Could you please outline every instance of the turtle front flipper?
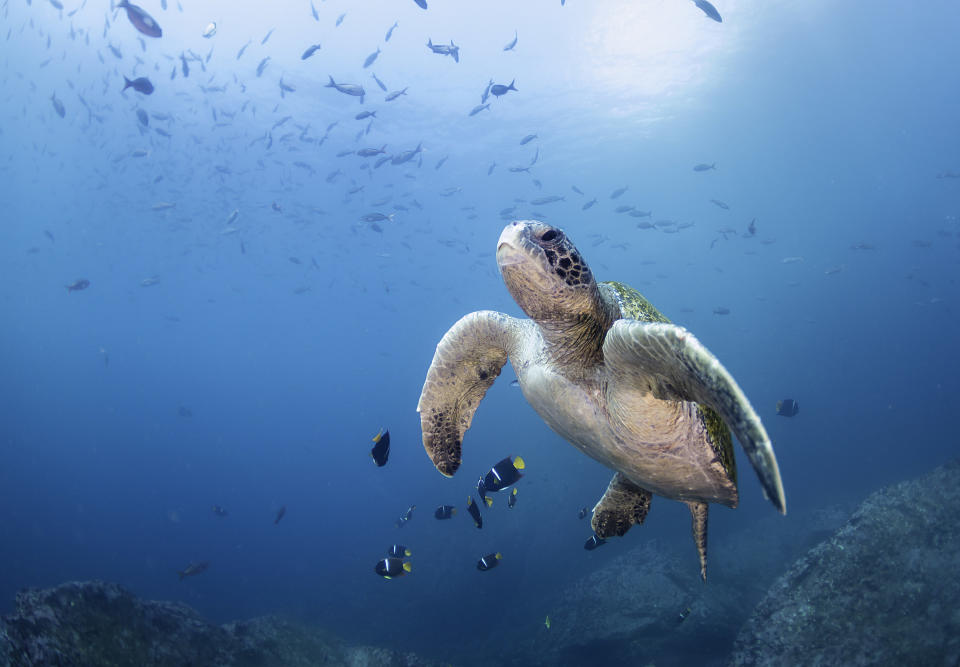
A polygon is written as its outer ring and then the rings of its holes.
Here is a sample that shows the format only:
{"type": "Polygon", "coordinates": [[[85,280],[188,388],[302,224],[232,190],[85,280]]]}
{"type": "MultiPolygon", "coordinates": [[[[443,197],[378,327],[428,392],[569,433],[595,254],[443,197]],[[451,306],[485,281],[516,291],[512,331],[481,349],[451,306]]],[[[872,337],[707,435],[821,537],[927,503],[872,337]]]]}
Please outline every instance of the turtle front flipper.
{"type": "Polygon", "coordinates": [[[604,495],[594,508],[591,525],[596,535],[601,538],[624,535],[632,526],[642,524],[649,510],[652,493],[635,484],[618,472],[613,477],[604,495]]]}
{"type": "Polygon", "coordinates": [[[772,444],[758,416],[737,383],[716,358],[685,328],[671,324],[622,319],[615,322],[606,335],[603,346],[604,358],[617,383],[627,388],[648,391],[661,400],[689,401],[708,406],[716,411],[737,437],[755,470],[766,495],[781,513],[785,513],[785,496],[772,444]]]}
{"type": "Polygon", "coordinates": [[[422,390],[417,409],[420,414],[424,447],[437,469],[446,476],[453,476],[461,461],[461,444],[464,433],[470,427],[474,413],[483,397],[500,373],[514,344],[519,321],[495,311],[478,311],[464,316],[446,333],[438,344],[422,390]]]}

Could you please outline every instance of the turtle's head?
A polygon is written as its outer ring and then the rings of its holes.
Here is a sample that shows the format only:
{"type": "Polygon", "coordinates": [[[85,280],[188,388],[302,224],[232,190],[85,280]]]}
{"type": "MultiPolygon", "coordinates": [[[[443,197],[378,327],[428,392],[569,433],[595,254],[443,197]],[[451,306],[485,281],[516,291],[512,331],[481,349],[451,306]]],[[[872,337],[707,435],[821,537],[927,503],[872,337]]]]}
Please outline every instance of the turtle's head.
{"type": "Polygon", "coordinates": [[[575,246],[560,229],[540,221],[513,221],[501,233],[497,248],[497,262],[507,288],[518,305],[548,333],[558,334],[560,344],[572,334],[578,340],[592,339],[595,343],[602,341],[603,333],[616,318],[607,313],[592,272],[575,246]],[[584,332],[583,327],[600,327],[599,331],[584,332]]]}

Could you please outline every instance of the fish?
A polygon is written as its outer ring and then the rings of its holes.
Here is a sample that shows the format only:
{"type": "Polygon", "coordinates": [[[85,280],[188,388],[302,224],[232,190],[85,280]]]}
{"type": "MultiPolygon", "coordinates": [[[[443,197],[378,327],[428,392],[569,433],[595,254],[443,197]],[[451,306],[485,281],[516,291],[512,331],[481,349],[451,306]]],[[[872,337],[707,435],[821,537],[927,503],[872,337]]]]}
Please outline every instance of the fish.
{"type": "Polygon", "coordinates": [[[588,510],[585,506],[580,508],[578,512],[578,518],[582,520],[586,517],[588,513],[588,510]]]}
{"type": "Polygon", "coordinates": [[[722,23],[722,18],[717,9],[707,0],[693,0],[694,4],[700,9],[702,10],[707,17],[719,23],[722,23]]]}
{"type": "Polygon", "coordinates": [[[488,554],[479,559],[477,563],[477,569],[481,571],[486,571],[497,566],[502,558],[502,554],[499,552],[488,554]]]}
{"type": "Polygon", "coordinates": [[[385,215],[379,212],[374,212],[360,217],[361,221],[368,222],[393,221],[394,214],[385,215]]]}
{"type": "Polygon", "coordinates": [[[201,37],[208,39],[212,37],[216,34],[217,28],[216,22],[210,22],[203,31],[201,37]]]}
{"type": "Polygon", "coordinates": [[[474,116],[483,110],[490,108],[490,102],[485,104],[481,104],[476,106],[469,112],[468,116],[474,116]]]}
{"type": "Polygon", "coordinates": [[[232,223],[237,219],[240,213],[238,208],[232,211],[225,222],[225,225],[229,226],[232,223]]]}
{"type": "Polygon", "coordinates": [[[745,238],[749,238],[755,236],[756,232],[756,218],[753,218],[748,227],[746,232],[742,236],[745,238]]]}
{"type": "Polygon", "coordinates": [[[514,49],[517,44],[518,40],[518,35],[515,29],[515,36],[513,40],[503,47],[503,51],[510,51],[514,49]]]}
{"type": "Polygon", "coordinates": [[[381,51],[379,47],[377,47],[377,50],[369,55],[368,55],[363,64],[363,68],[367,68],[373,64],[377,59],[381,51]]]}
{"type": "Polygon", "coordinates": [[[252,42],[252,40],[248,40],[248,42],[241,47],[238,52],[235,60],[239,60],[242,56],[247,48],[252,42]]]}
{"type": "Polygon", "coordinates": [[[415,3],[421,8],[425,10],[427,9],[427,4],[426,0],[414,0],[415,3]]]}
{"type": "Polygon", "coordinates": [[[720,208],[725,210],[729,210],[729,205],[722,201],[721,200],[711,199],[710,202],[714,204],[720,208]]]}
{"type": "Polygon", "coordinates": [[[160,211],[170,209],[175,207],[177,203],[169,202],[158,202],[152,206],[152,210],[156,211],[160,211]]]}
{"type": "Polygon", "coordinates": [[[632,211],[635,209],[635,206],[629,205],[620,205],[615,210],[616,213],[624,213],[632,211]]]}
{"type": "Polygon", "coordinates": [[[388,556],[398,558],[409,557],[412,555],[410,550],[406,546],[398,544],[394,544],[389,548],[387,552],[388,556]]]}
{"type": "Polygon", "coordinates": [[[219,517],[226,517],[229,513],[221,506],[217,505],[213,505],[212,508],[213,513],[219,517]]]}
{"type": "Polygon", "coordinates": [[[396,21],[389,29],[386,34],[385,38],[385,42],[389,41],[392,35],[394,30],[398,27],[398,23],[396,21]]]}
{"type": "Polygon", "coordinates": [[[395,165],[406,163],[413,159],[413,157],[422,152],[422,144],[418,144],[417,148],[411,151],[404,151],[396,155],[391,158],[391,163],[395,165]]]}
{"type": "Polygon", "coordinates": [[[49,0],[51,5],[55,8],[59,10],[63,10],[63,4],[58,0],[49,0]]]}
{"type": "Polygon", "coordinates": [[[337,84],[332,77],[328,75],[329,77],[329,83],[323,87],[331,87],[342,93],[353,96],[358,96],[362,105],[365,95],[365,91],[362,86],[354,84],[337,84]]]}
{"type": "Polygon", "coordinates": [[[193,414],[191,409],[185,406],[179,406],[178,411],[178,416],[185,418],[192,418],[193,414]]]}
{"type": "Polygon", "coordinates": [[[261,60],[256,69],[256,74],[258,78],[262,75],[268,63],[271,59],[271,56],[266,56],[261,60]]]}
{"type": "Polygon", "coordinates": [[[713,313],[717,315],[729,315],[731,311],[728,307],[719,306],[713,309],[713,313]]]}
{"type": "Polygon", "coordinates": [[[144,10],[139,6],[131,4],[125,0],[122,0],[114,6],[118,9],[125,9],[129,20],[136,29],[143,34],[150,37],[159,38],[162,36],[162,30],[155,20],[144,10]]]}
{"type": "Polygon", "coordinates": [[[445,156],[439,160],[435,166],[435,170],[439,170],[448,159],[450,157],[447,155],[445,156]]]}
{"type": "Polygon", "coordinates": [[[443,44],[433,44],[432,39],[428,39],[428,48],[434,53],[442,55],[449,55],[459,64],[459,47],[455,45],[452,39],[449,45],[443,44]]]}
{"type": "Polygon", "coordinates": [[[355,115],[355,120],[363,120],[367,118],[376,117],[376,111],[363,111],[355,115]]]}
{"type": "Polygon", "coordinates": [[[317,51],[321,49],[321,45],[319,42],[308,47],[303,53],[300,60],[305,60],[311,57],[317,51]]]}
{"type": "Polygon", "coordinates": [[[385,101],[388,102],[392,101],[400,96],[405,95],[408,88],[406,87],[401,90],[392,92],[385,97],[385,101]]]}
{"type": "Polygon", "coordinates": [[[401,558],[389,557],[377,562],[375,566],[375,572],[382,577],[386,579],[402,576],[412,571],[412,567],[410,562],[404,562],[401,558]]]}
{"type": "Polygon", "coordinates": [[[268,32],[263,38],[261,42],[261,45],[265,45],[270,38],[275,29],[276,28],[271,28],[268,32]]]}
{"type": "Polygon", "coordinates": [[[131,87],[136,91],[148,96],[154,92],[154,86],[147,77],[139,77],[133,80],[131,80],[124,76],[125,84],[123,90],[131,87]]]}
{"type": "Polygon", "coordinates": [[[507,508],[511,509],[516,505],[518,492],[517,488],[513,488],[512,492],[508,497],[507,504],[507,508]]]}
{"type": "Polygon", "coordinates": [[[180,57],[182,64],[182,71],[184,78],[189,78],[189,68],[187,60],[182,52],[180,57]]]}
{"type": "Polygon", "coordinates": [[[533,205],[544,205],[561,201],[565,201],[565,198],[562,196],[556,196],[554,195],[535,199],[530,202],[533,205]]]}
{"type": "Polygon", "coordinates": [[[787,398],[776,402],[776,412],[777,416],[792,417],[799,413],[799,405],[797,400],[787,398]]]}
{"type": "Polygon", "coordinates": [[[406,523],[412,519],[413,513],[417,505],[410,505],[407,509],[398,519],[396,522],[396,526],[402,528],[406,523]]]}
{"type": "Polygon", "coordinates": [[[571,189],[575,192],[580,195],[584,195],[584,192],[581,190],[575,185],[571,185],[571,189]]]}
{"type": "Polygon", "coordinates": [[[147,278],[142,279],[140,282],[141,287],[145,287],[154,286],[160,283],[160,280],[158,276],[152,276],[147,278]]]}
{"type": "Polygon", "coordinates": [[[494,84],[493,79],[490,79],[486,87],[481,99],[481,103],[486,103],[490,93],[491,88],[494,84]]]}
{"type": "Polygon", "coordinates": [[[79,291],[87,289],[90,285],[90,281],[86,279],[79,279],[66,286],[68,293],[74,291],[79,291]]]}
{"type": "Polygon", "coordinates": [[[487,176],[490,176],[493,172],[497,165],[494,161],[489,167],[487,172],[487,176]]]}
{"type": "Polygon", "coordinates": [[[345,18],[346,14],[347,13],[343,13],[337,17],[335,24],[335,27],[339,27],[342,23],[345,18]]]}
{"type": "Polygon", "coordinates": [[[386,85],[377,77],[376,77],[375,73],[371,73],[371,75],[374,80],[381,89],[386,93],[388,89],[386,85]]]}
{"type": "Polygon", "coordinates": [[[200,562],[192,562],[183,570],[177,572],[181,581],[187,577],[197,575],[207,570],[209,566],[209,562],[204,561],[200,562]]]}
{"type": "Polygon", "coordinates": [[[551,627],[551,620],[549,615],[547,615],[544,623],[545,627],[549,630],[551,627]]]}
{"type": "Polygon", "coordinates": [[[51,102],[53,106],[55,111],[59,117],[64,118],[65,116],[65,108],[62,102],[57,98],[55,92],[51,97],[51,102]]]}
{"type": "Polygon", "coordinates": [[[645,217],[649,217],[652,215],[652,211],[631,210],[633,211],[628,212],[628,216],[639,218],[645,217]]]}
{"type": "Polygon", "coordinates": [[[716,163],[709,164],[703,163],[699,163],[693,167],[693,171],[698,172],[703,172],[716,169],[716,163]]]}
{"type": "Polygon", "coordinates": [[[477,528],[481,530],[483,525],[482,518],[479,508],[474,502],[472,497],[468,497],[467,506],[468,511],[473,519],[477,528]]]}
{"type": "Polygon", "coordinates": [[[376,155],[385,154],[386,145],[384,145],[380,148],[366,148],[356,151],[356,155],[363,157],[371,157],[376,155]]]}
{"type": "Polygon", "coordinates": [[[503,96],[509,91],[513,91],[518,92],[518,89],[515,88],[515,79],[507,86],[500,84],[496,84],[490,87],[490,93],[497,97],[503,96]]]}
{"type": "Polygon", "coordinates": [[[286,506],[281,506],[277,512],[273,523],[276,525],[282,520],[286,513],[286,506]]]}
{"type": "MultiPolygon", "coordinates": [[[[520,141],[520,145],[525,145],[534,139],[538,138],[538,134],[530,134],[523,137],[520,141]]],[[[579,194],[583,194],[582,192],[579,194]]]]}
{"type": "Polygon", "coordinates": [[[437,520],[446,520],[451,518],[456,512],[456,508],[451,505],[440,505],[435,509],[434,515],[437,520]]]}
{"type": "Polygon", "coordinates": [[[587,210],[594,206],[598,201],[596,198],[593,199],[587,202],[582,206],[582,210],[587,210]]]}
{"type": "Polygon", "coordinates": [[[612,199],[617,199],[629,189],[629,186],[623,186],[623,187],[615,189],[611,194],[609,198],[612,199]]]}
{"type": "Polygon", "coordinates": [[[390,438],[389,431],[385,429],[381,429],[377,435],[371,440],[375,443],[371,450],[370,455],[378,467],[383,467],[387,462],[390,450],[390,438]]]}
{"type": "Polygon", "coordinates": [[[487,499],[486,492],[497,492],[514,484],[523,476],[521,472],[525,467],[525,461],[518,455],[512,461],[509,455],[494,465],[485,477],[479,479],[477,486],[479,495],[489,506],[493,501],[487,499]]]}
{"type": "Polygon", "coordinates": [[[50,230],[46,229],[44,230],[43,231],[44,235],[52,242],[50,243],[55,243],[55,238],[53,234],[50,230]]]}
{"type": "Polygon", "coordinates": [[[593,550],[602,545],[606,543],[606,539],[600,538],[595,534],[586,541],[584,545],[584,549],[589,551],[593,550]]]}
{"type": "Polygon", "coordinates": [[[689,615],[692,609],[688,606],[678,614],[678,623],[684,621],[689,615]]]}

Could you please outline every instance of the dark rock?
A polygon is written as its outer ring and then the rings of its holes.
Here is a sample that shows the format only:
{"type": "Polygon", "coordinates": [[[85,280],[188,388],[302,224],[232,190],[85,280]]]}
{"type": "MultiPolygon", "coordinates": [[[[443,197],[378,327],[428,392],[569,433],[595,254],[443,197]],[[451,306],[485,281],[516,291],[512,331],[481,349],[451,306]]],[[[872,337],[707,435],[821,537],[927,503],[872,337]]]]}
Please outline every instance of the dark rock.
{"type": "Polygon", "coordinates": [[[329,634],[275,617],[268,617],[218,626],[205,621],[191,608],[179,603],[143,601],[116,584],[101,582],[72,582],[47,590],[27,590],[18,594],[15,603],[16,612],[0,620],[0,665],[56,665],[63,667],[98,665],[163,666],[199,665],[249,667],[307,667],[315,665],[350,665],[376,667],[428,667],[433,664],[414,655],[374,647],[349,647],[329,634]]]}
{"type": "MultiPolygon", "coordinates": [[[[510,641],[510,654],[497,657],[501,665],[655,664],[659,667],[674,665],[723,665],[729,656],[736,633],[780,572],[784,562],[790,562],[809,548],[814,541],[828,537],[849,517],[849,511],[831,509],[785,517],[771,515],[738,534],[723,534],[717,531],[711,536],[707,584],[701,583],[692,539],[670,542],[650,541],[619,556],[565,590],[553,600],[543,602],[551,617],[551,630],[545,629],[540,618],[540,630],[510,641]]],[[[613,540],[601,549],[615,549],[620,542],[613,540]]],[[[529,618],[522,626],[530,628],[529,618]]]]}
{"type": "Polygon", "coordinates": [[[737,637],[730,665],[960,665],[960,504],[960,462],[952,462],[917,480],[901,483],[872,494],[832,538],[808,551],[773,585],[737,637]]]}

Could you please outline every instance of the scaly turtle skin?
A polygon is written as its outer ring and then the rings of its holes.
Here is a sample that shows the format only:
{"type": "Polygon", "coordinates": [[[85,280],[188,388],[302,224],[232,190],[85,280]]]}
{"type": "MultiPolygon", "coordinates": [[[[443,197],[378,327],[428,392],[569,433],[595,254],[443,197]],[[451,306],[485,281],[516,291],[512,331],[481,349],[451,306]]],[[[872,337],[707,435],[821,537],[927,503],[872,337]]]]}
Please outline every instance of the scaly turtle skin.
{"type": "Polygon", "coordinates": [[[773,449],[763,425],[736,382],[713,355],[687,329],[674,325],[636,291],[621,283],[597,283],[582,256],[561,230],[537,221],[518,221],[506,226],[498,241],[497,262],[508,290],[530,319],[519,319],[488,310],[463,316],[440,340],[418,403],[425,449],[440,473],[451,477],[460,465],[462,439],[481,400],[509,358],[528,402],[552,429],[587,455],[617,472],[593,512],[592,527],[599,537],[619,536],[646,517],[652,494],[684,502],[690,508],[703,579],[706,575],[707,504],[713,502],[736,508],[738,496],[731,430],[737,437],[760,480],[764,492],[778,510],[785,514],[785,497],[773,449]]]}

